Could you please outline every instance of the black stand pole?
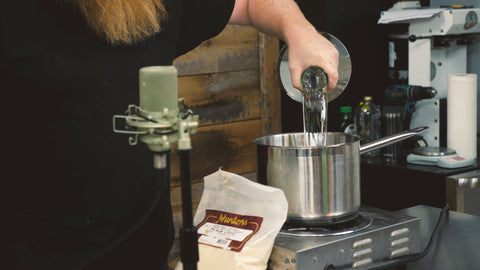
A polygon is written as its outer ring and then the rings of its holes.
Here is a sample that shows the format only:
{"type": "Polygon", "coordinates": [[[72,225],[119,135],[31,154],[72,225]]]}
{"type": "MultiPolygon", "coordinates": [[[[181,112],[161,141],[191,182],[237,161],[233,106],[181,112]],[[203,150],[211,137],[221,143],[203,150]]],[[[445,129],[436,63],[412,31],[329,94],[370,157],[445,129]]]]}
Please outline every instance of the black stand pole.
{"type": "Polygon", "coordinates": [[[193,149],[179,149],[180,157],[180,171],[181,183],[182,205],[182,211],[183,225],[180,234],[180,257],[183,265],[183,269],[188,270],[197,270],[197,263],[199,259],[198,248],[198,243],[197,228],[193,225],[192,186],[190,165],[190,151],[193,149]]]}

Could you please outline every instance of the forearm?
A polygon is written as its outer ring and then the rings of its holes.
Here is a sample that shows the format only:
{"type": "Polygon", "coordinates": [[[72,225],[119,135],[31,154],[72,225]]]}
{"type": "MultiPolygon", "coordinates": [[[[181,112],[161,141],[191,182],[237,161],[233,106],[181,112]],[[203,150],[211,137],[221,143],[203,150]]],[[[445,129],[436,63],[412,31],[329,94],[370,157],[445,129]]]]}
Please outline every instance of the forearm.
{"type": "Polygon", "coordinates": [[[292,0],[236,0],[234,12],[230,20],[230,24],[249,25],[266,34],[274,36],[287,42],[295,40],[301,35],[308,36],[317,30],[307,21],[297,4],[292,0]]]}
{"type": "Polygon", "coordinates": [[[307,20],[294,0],[236,0],[235,7],[230,20],[231,24],[249,25],[266,34],[272,35],[285,41],[289,47],[289,65],[293,86],[301,90],[300,75],[308,66],[318,66],[323,68],[328,74],[328,89],[333,89],[337,83],[338,75],[338,52],[332,44],[316,31],[314,26],[307,20]]]}

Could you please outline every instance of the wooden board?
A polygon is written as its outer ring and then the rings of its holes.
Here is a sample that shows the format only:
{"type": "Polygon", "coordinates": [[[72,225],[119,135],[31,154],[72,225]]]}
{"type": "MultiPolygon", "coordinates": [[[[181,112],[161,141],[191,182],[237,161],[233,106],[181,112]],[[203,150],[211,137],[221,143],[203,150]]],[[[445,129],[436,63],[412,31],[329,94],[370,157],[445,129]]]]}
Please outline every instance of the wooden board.
{"type": "Polygon", "coordinates": [[[263,135],[267,135],[280,133],[282,131],[281,124],[281,92],[282,90],[278,73],[278,68],[277,63],[279,55],[279,42],[276,38],[260,33],[259,36],[259,50],[260,72],[259,71],[260,79],[260,86],[262,110],[261,114],[262,116],[262,131],[263,135]]]}
{"type": "MultiPolygon", "coordinates": [[[[200,181],[205,176],[212,173],[220,168],[230,172],[239,174],[256,171],[256,146],[252,141],[261,135],[261,119],[253,120],[201,127],[197,128],[197,133],[191,136],[193,149],[191,153],[191,173],[193,181],[200,181]]],[[[179,154],[174,150],[172,150],[171,159],[171,170],[172,186],[178,186],[180,181],[179,154]]],[[[172,149],[176,149],[175,145],[172,149]]]]}
{"type": "Polygon", "coordinates": [[[178,70],[179,76],[204,74],[253,69],[257,71],[259,67],[258,50],[258,33],[254,28],[242,26],[232,26],[228,25],[218,36],[204,42],[195,49],[184,55],[178,58],[174,61],[174,65],[178,70]]]}
{"type": "Polygon", "coordinates": [[[206,125],[219,124],[235,121],[241,121],[261,118],[261,105],[258,70],[243,71],[227,72],[193,76],[184,76],[179,78],[179,96],[185,99],[187,106],[191,107],[192,111],[199,116],[200,126],[206,125]]]}

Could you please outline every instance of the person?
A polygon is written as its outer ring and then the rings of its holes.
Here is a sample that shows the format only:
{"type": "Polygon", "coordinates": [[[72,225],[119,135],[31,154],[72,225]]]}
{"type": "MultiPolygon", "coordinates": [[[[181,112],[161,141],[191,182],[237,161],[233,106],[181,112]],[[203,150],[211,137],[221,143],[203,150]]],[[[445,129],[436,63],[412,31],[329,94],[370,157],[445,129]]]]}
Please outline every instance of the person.
{"type": "MultiPolygon", "coordinates": [[[[7,0],[2,3],[0,27],[1,42],[0,57],[0,85],[4,110],[2,137],[2,216],[2,244],[6,251],[2,252],[1,269],[167,269],[167,256],[173,240],[173,230],[168,181],[158,180],[160,172],[153,170],[150,151],[144,146],[130,147],[124,136],[112,132],[112,116],[124,111],[128,104],[138,104],[138,71],[141,67],[157,65],[171,65],[174,59],[221,32],[226,24],[250,25],[265,33],[285,40],[289,47],[290,67],[294,86],[300,89],[300,73],[310,65],[322,66],[329,76],[329,89],[333,89],[337,79],[338,52],[305,18],[293,0],[92,0],[25,1],[7,0]]],[[[165,170],[159,178],[170,178],[165,170]]]]}

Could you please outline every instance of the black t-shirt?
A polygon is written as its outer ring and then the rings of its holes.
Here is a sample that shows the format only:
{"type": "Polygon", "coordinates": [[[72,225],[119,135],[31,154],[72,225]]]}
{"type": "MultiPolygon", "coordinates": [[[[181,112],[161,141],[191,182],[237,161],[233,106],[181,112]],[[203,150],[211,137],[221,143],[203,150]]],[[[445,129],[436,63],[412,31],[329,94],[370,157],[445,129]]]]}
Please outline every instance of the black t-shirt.
{"type": "Polygon", "coordinates": [[[168,171],[155,171],[152,165],[152,154],[143,143],[133,147],[128,144],[128,136],[114,133],[112,129],[112,115],[124,113],[129,104],[138,104],[138,70],[144,66],[171,65],[175,58],[217,34],[224,28],[233,10],[234,0],[163,0],[170,16],[162,32],[141,43],[130,46],[112,46],[96,35],[69,1],[28,1],[5,0],[0,10],[0,88],[3,107],[1,163],[1,170],[2,210],[2,222],[8,226],[2,233],[2,245],[7,245],[6,260],[0,261],[0,269],[79,269],[84,267],[109,269],[109,264],[115,261],[122,267],[116,269],[147,269],[165,261],[173,240],[173,228],[169,198],[168,171]],[[140,229],[136,230],[157,197],[161,199],[140,229]],[[13,264],[6,268],[1,266],[8,263],[13,264]],[[128,234],[128,240],[122,240],[128,234]]]}

